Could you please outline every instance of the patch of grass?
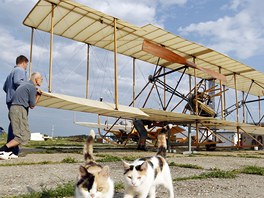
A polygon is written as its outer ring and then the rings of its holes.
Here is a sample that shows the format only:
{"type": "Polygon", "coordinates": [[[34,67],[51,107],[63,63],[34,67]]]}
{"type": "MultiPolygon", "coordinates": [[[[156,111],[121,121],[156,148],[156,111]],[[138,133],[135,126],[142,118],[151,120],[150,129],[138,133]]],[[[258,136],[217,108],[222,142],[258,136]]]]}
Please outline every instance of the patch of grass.
{"type": "Polygon", "coordinates": [[[121,161],[122,159],[126,161],[133,161],[141,157],[137,156],[123,156],[122,158],[120,157],[107,154],[97,154],[94,156],[102,158],[95,161],[102,162],[112,162],[121,161]]]}
{"type": "Polygon", "coordinates": [[[124,160],[127,161],[133,161],[140,158],[139,156],[125,156],[121,158],[124,160]]]}
{"type": "Polygon", "coordinates": [[[64,158],[61,162],[48,161],[34,162],[26,162],[14,163],[0,164],[0,166],[16,166],[31,165],[38,165],[53,164],[68,163],[78,163],[78,160],[74,159],[76,158],[69,157],[64,158]]]}
{"type": "Polygon", "coordinates": [[[236,176],[236,174],[232,171],[227,171],[215,170],[217,171],[213,171],[208,173],[202,173],[200,176],[203,178],[201,179],[212,178],[235,178],[236,176]]]}
{"type": "Polygon", "coordinates": [[[94,156],[99,157],[103,157],[101,158],[108,156],[108,154],[97,154],[94,156]]]}
{"type": "Polygon", "coordinates": [[[33,192],[29,194],[27,194],[11,197],[14,198],[51,198],[66,197],[73,196],[74,194],[75,183],[72,181],[71,181],[64,184],[59,185],[54,189],[48,189],[44,187],[41,192],[33,192]]]}
{"type": "Polygon", "coordinates": [[[116,192],[119,192],[124,189],[124,184],[121,182],[116,182],[114,188],[116,192]]]}
{"type": "Polygon", "coordinates": [[[263,177],[264,173],[264,167],[252,166],[247,166],[245,167],[238,172],[242,173],[247,174],[262,175],[263,177]]]}
{"type": "Polygon", "coordinates": [[[61,162],[64,163],[77,163],[78,162],[75,158],[69,157],[64,158],[61,162]]]}
{"type": "Polygon", "coordinates": [[[80,141],[70,138],[72,137],[66,138],[59,138],[61,137],[57,138],[50,139],[46,141],[31,141],[24,147],[37,148],[35,147],[41,148],[49,146],[55,146],[53,145],[60,146],[83,146],[84,141],[85,143],[85,138],[80,141]]]}
{"type": "Polygon", "coordinates": [[[38,165],[53,164],[57,164],[61,162],[44,161],[40,162],[22,162],[18,163],[6,164],[0,164],[0,166],[16,166],[31,165],[38,165]]]}
{"type": "Polygon", "coordinates": [[[114,162],[121,161],[121,158],[116,156],[106,154],[102,155],[105,157],[102,158],[97,160],[97,162],[114,162]]]}
{"type": "Polygon", "coordinates": [[[217,170],[213,171],[204,173],[199,174],[201,175],[196,175],[188,177],[185,177],[173,179],[173,181],[182,181],[196,179],[200,179],[217,178],[230,179],[231,177],[231,179],[236,177],[236,173],[233,171],[226,171],[217,170]]]}
{"type": "Polygon", "coordinates": [[[247,158],[263,158],[260,156],[253,155],[249,155],[243,154],[245,155],[239,154],[238,153],[238,157],[247,158]]]}
{"type": "Polygon", "coordinates": [[[194,153],[187,156],[192,157],[202,157],[200,156],[209,157],[238,157],[236,155],[230,154],[217,154],[209,153],[211,154],[205,153],[194,153]]]}
{"type": "Polygon", "coordinates": [[[191,164],[176,164],[175,162],[171,162],[170,164],[169,162],[169,166],[175,166],[184,168],[199,169],[203,169],[203,167],[197,165],[191,164]]]}

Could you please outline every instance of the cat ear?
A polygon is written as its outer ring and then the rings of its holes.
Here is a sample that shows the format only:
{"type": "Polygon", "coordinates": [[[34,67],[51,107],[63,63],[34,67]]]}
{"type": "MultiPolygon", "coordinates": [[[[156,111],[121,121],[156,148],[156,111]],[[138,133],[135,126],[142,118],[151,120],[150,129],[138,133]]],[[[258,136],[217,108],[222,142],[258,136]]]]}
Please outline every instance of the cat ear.
{"type": "Polygon", "coordinates": [[[146,161],[140,166],[140,170],[143,171],[147,170],[148,166],[148,162],[146,161]]]}
{"type": "Polygon", "coordinates": [[[130,168],[130,164],[122,160],[123,165],[125,170],[131,169],[130,168]]]}
{"type": "Polygon", "coordinates": [[[79,169],[80,176],[83,177],[87,176],[88,173],[85,167],[84,166],[80,166],[79,169]]]}
{"type": "Polygon", "coordinates": [[[109,177],[109,167],[108,166],[104,166],[102,170],[100,172],[101,175],[105,177],[109,177]]]}

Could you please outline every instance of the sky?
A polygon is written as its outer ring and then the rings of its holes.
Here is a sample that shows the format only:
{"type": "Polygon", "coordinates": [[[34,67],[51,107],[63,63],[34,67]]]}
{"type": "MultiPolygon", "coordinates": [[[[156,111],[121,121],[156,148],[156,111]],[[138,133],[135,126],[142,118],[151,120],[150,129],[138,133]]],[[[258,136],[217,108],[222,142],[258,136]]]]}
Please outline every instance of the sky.
{"type": "MultiPolygon", "coordinates": [[[[128,22],[137,26],[142,26],[150,23],[191,41],[198,43],[227,55],[258,70],[263,72],[264,52],[264,1],[258,0],[151,0],[75,0],[78,2],[100,11],[128,22]]],[[[16,57],[22,54],[29,58],[31,29],[21,23],[38,0],[0,0],[0,46],[1,50],[0,57],[1,66],[0,79],[0,86],[2,87],[6,77],[14,66],[16,57]]],[[[80,97],[85,97],[86,61],[86,44],[75,42],[55,36],[54,41],[54,47],[53,92],[80,97]]],[[[56,136],[80,135],[88,132],[87,128],[75,125],[73,121],[82,121],[97,122],[97,116],[93,114],[75,112],[37,107],[29,112],[29,123],[31,132],[39,132],[56,136]]],[[[106,102],[114,102],[113,62],[113,57],[112,53],[91,46],[91,59],[89,89],[89,98],[97,100],[102,96],[106,102]]],[[[42,89],[47,92],[49,56],[49,35],[37,30],[34,37],[33,56],[33,71],[40,71],[44,77],[42,89]]],[[[124,56],[118,56],[119,74],[119,100],[121,104],[129,104],[132,97],[132,59],[124,56]]],[[[147,81],[148,75],[153,73],[154,66],[138,61],[136,75],[136,91],[138,92],[147,81]]],[[[5,103],[5,93],[0,89],[0,125],[7,130],[8,124],[7,109],[5,103]]],[[[153,97],[151,105],[159,107],[157,98],[153,97]]],[[[143,98],[136,102],[138,107],[143,104],[143,98]]],[[[185,87],[179,87],[180,91],[184,92],[185,87]]]]}

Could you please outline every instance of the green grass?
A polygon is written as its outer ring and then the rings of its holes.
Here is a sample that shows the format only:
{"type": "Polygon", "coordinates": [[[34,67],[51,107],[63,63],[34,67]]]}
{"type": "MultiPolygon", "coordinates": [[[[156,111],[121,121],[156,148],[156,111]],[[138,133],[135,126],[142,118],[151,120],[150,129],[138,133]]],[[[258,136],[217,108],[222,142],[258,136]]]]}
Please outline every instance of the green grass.
{"type": "Polygon", "coordinates": [[[96,160],[98,162],[114,162],[121,161],[121,158],[116,156],[105,154],[100,154],[96,156],[101,157],[103,158],[96,160]]]}
{"type": "Polygon", "coordinates": [[[173,179],[173,181],[181,181],[197,179],[201,179],[216,178],[231,179],[236,177],[236,173],[233,171],[226,171],[217,170],[213,171],[204,173],[199,174],[201,175],[196,175],[188,177],[185,177],[173,179]]]}
{"type": "Polygon", "coordinates": [[[125,156],[121,158],[124,160],[127,161],[133,161],[142,157],[138,156],[125,156]]]}
{"type": "Polygon", "coordinates": [[[95,161],[100,162],[117,162],[122,160],[129,161],[133,161],[141,157],[137,156],[123,156],[122,158],[117,156],[106,154],[97,154],[94,156],[99,157],[101,158],[95,161]]]}
{"type": "Polygon", "coordinates": [[[121,182],[116,182],[114,186],[115,191],[118,192],[119,192],[124,189],[124,184],[121,182]]]}
{"type": "Polygon", "coordinates": [[[35,148],[43,148],[51,146],[52,148],[54,145],[59,146],[78,146],[82,147],[84,142],[86,141],[81,142],[83,143],[78,142],[74,142],[69,140],[69,139],[56,138],[54,139],[50,139],[46,141],[31,141],[24,147],[35,148]]]}
{"type": "Polygon", "coordinates": [[[172,181],[181,181],[197,179],[217,178],[227,179],[231,179],[236,177],[237,175],[242,173],[245,174],[252,174],[257,175],[264,176],[264,167],[252,166],[246,166],[245,168],[228,171],[223,171],[217,168],[211,169],[213,170],[209,172],[201,173],[201,174],[188,177],[176,178],[172,181]]]}
{"type": "Polygon", "coordinates": [[[53,198],[66,197],[73,196],[74,194],[75,182],[71,181],[64,184],[58,185],[56,188],[52,189],[48,189],[44,187],[41,192],[34,192],[27,194],[17,196],[9,197],[12,198],[53,198]]]}
{"type": "Polygon", "coordinates": [[[4,164],[0,164],[0,166],[16,166],[31,165],[38,165],[53,164],[59,164],[60,162],[45,161],[41,161],[43,162],[22,162],[18,163],[4,164]]]}
{"type": "Polygon", "coordinates": [[[248,174],[260,175],[264,176],[264,167],[252,166],[247,166],[238,171],[241,173],[248,174]]]}
{"type": "Polygon", "coordinates": [[[209,157],[238,157],[236,155],[230,154],[217,154],[209,153],[211,154],[205,153],[194,153],[187,156],[192,157],[202,157],[200,156],[209,157]]]}
{"type": "Polygon", "coordinates": [[[243,154],[238,154],[237,157],[246,158],[263,158],[261,156],[251,155],[244,154],[242,155],[243,154]]]}
{"type": "Polygon", "coordinates": [[[176,164],[175,162],[171,162],[170,164],[169,162],[169,166],[173,166],[185,168],[198,169],[203,169],[203,167],[197,165],[191,164],[176,164]]]}
{"type": "Polygon", "coordinates": [[[71,157],[67,157],[65,158],[60,162],[65,163],[79,163],[77,162],[79,161],[74,158],[71,157]]]}
{"type": "Polygon", "coordinates": [[[31,165],[40,165],[53,164],[68,163],[78,163],[79,161],[74,158],[70,157],[68,157],[64,158],[61,162],[48,161],[34,162],[26,162],[14,163],[0,164],[0,166],[16,166],[31,165]]]}

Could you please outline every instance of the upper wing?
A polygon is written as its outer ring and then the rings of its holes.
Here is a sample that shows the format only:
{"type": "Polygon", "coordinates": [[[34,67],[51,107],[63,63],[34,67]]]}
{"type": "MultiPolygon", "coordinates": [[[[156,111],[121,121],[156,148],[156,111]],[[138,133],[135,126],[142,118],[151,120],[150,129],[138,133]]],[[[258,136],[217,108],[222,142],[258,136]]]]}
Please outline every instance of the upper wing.
{"type": "MultiPolygon", "coordinates": [[[[157,56],[152,55],[142,50],[142,45],[144,40],[148,40],[154,43],[165,47],[169,50],[183,57],[183,63],[187,60],[190,64],[194,58],[197,65],[202,66],[203,71],[196,71],[196,77],[204,79],[211,79],[212,73],[219,73],[220,68],[222,73],[227,79],[227,83],[225,83],[228,87],[235,88],[235,84],[232,75],[237,74],[237,84],[236,88],[241,91],[244,91],[256,96],[263,96],[263,92],[264,82],[263,84],[264,74],[244,64],[214,50],[193,42],[187,40],[160,28],[150,24],[142,27],[137,27],[118,18],[117,23],[118,32],[117,37],[118,42],[117,51],[118,53],[138,59],[156,65],[157,61],[157,56]],[[248,90],[253,81],[254,82],[250,90],[248,90]],[[208,74],[210,69],[211,76],[208,74]]],[[[107,50],[114,51],[113,26],[113,17],[76,2],[68,0],[39,0],[24,20],[23,24],[32,28],[35,28],[46,32],[50,32],[51,28],[50,22],[52,5],[55,5],[54,14],[54,34],[77,41],[90,44],[107,50]]],[[[173,70],[182,66],[176,63],[170,62],[162,58],[159,62],[160,65],[173,70]]],[[[194,76],[194,71],[191,69],[185,72],[194,76]]]]}

